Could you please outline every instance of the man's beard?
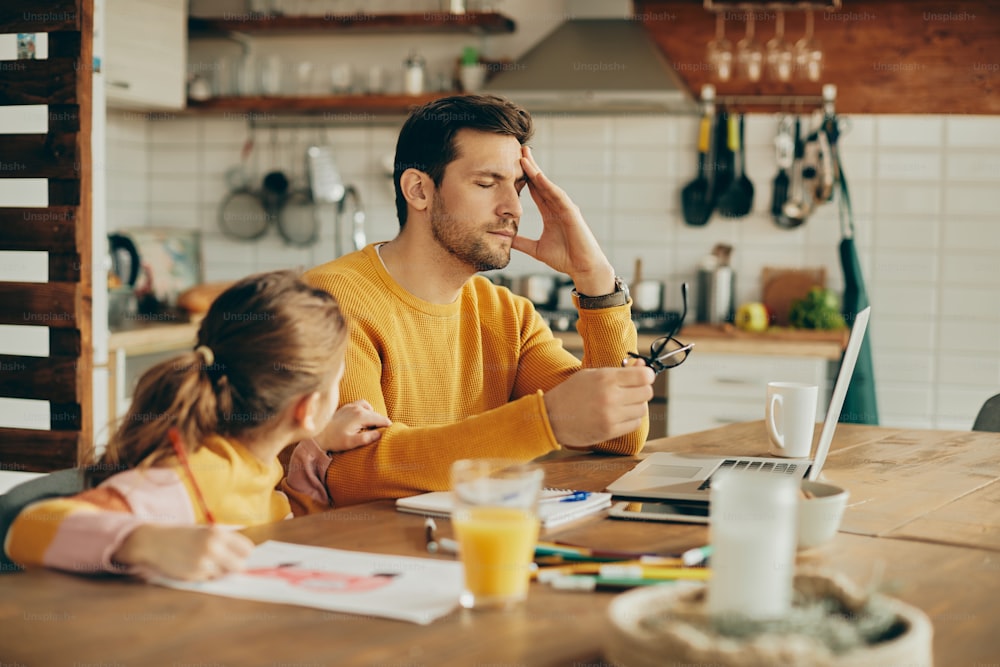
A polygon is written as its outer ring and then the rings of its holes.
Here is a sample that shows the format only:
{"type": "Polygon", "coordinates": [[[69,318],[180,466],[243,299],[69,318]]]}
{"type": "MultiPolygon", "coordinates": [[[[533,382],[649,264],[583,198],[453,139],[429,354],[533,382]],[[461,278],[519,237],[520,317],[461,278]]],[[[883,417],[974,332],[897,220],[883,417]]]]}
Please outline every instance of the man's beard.
{"type": "Polygon", "coordinates": [[[476,271],[487,271],[505,268],[510,263],[510,249],[492,249],[486,239],[482,238],[488,231],[511,229],[516,233],[518,223],[513,220],[506,224],[501,221],[491,230],[487,230],[463,227],[449,212],[440,194],[435,194],[430,213],[431,230],[436,242],[450,254],[465,263],[475,267],[476,271]]]}

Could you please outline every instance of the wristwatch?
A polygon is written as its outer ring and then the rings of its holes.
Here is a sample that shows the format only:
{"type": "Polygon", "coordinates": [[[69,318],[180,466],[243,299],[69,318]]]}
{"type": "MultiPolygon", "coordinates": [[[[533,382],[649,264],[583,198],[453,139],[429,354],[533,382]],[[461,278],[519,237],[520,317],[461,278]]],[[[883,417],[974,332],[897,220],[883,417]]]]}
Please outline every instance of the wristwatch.
{"type": "Polygon", "coordinates": [[[615,290],[608,294],[597,296],[590,296],[579,293],[574,289],[573,294],[578,297],[579,307],[583,309],[598,309],[626,305],[629,299],[629,292],[628,287],[621,278],[616,275],[614,279],[615,290]]]}

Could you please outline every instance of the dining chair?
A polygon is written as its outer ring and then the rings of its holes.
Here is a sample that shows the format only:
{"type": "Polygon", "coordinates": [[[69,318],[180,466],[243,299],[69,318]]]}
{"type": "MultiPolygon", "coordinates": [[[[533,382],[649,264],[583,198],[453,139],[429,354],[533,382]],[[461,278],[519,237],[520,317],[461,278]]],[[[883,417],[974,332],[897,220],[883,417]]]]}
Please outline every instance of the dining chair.
{"type": "Polygon", "coordinates": [[[979,412],[972,427],[972,431],[977,431],[1000,432],[1000,393],[986,400],[979,412]]]}

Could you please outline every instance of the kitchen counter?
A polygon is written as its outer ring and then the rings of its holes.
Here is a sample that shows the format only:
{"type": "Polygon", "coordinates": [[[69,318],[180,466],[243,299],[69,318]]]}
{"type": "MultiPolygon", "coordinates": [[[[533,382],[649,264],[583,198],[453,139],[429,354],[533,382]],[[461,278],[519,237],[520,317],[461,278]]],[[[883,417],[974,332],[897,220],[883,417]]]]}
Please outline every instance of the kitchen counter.
{"type": "Polygon", "coordinates": [[[108,340],[108,372],[109,376],[108,399],[108,421],[113,424],[123,415],[128,406],[131,390],[126,379],[126,367],[128,357],[158,354],[172,352],[179,354],[183,351],[193,349],[197,338],[197,331],[203,316],[199,315],[195,320],[181,322],[176,320],[164,321],[147,320],[143,321],[134,320],[126,327],[110,330],[108,340]]]}
{"type": "MultiPolygon", "coordinates": [[[[776,328],[760,333],[745,332],[728,325],[691,324],[683,327],[677,338],[685,343],[695,343],[694,352],[750,355],[799,356],[839,361],[848,338],[849,331],[823,331],[776,328]]],[[[563,341],[565,347],[571,351],[583,350],[582,338],[578,333],[553,331],[554,335],[563,341]]],[[[662,334],[654,332],[639,332],[637,345],[645,351],[662,334]]]]}
{"type": "Polygon", "coordinates": [[[186,322],[171,321],[167,322],[152,321],[135,323],[128,327],[111,330],[109,336],[109,352],[113,354],[120,350],[130,356],[193,348],[201,321],[201,316],[186,322]]]}

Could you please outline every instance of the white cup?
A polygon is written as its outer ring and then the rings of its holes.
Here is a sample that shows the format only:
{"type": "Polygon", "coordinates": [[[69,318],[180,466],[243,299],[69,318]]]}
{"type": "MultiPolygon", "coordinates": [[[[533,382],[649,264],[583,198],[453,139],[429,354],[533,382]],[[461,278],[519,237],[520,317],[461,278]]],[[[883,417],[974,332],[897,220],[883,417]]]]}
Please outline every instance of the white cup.
{"type": "Polygon", "coordinates": [[[804,458],[810,456],[816,419],[816,409],[818,397],[818,386],[809,384],[782,382],[770,382],[767,386],[767,397],[765,409],[765,423],[770,443],[769,453],[776,456],[795,458],[804,458]]]}

